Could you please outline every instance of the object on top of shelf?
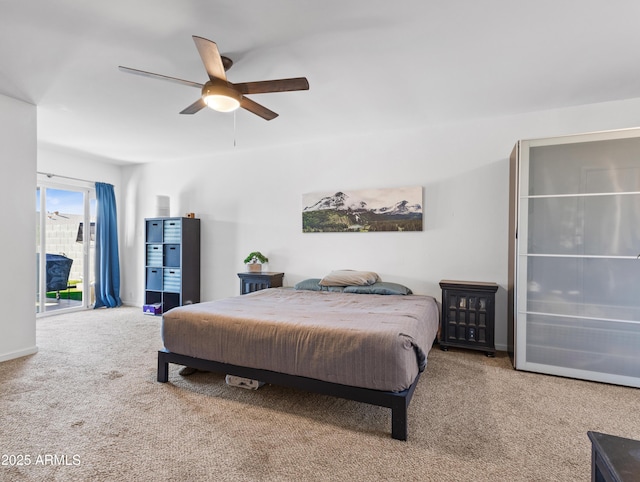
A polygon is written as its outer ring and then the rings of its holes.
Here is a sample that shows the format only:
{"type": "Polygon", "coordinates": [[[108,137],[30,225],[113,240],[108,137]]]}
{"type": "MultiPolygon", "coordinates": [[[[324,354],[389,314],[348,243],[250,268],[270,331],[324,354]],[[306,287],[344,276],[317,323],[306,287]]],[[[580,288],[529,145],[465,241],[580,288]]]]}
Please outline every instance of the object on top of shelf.
{"type": "Polygon", "coordinates": [[[248,271],[253,272],[260,272],[262,269],[262,264],[268,262],[268,258],[258,251],[254,251],[249,254],[244,260],[244,262],[247,266],[248,271]]]}

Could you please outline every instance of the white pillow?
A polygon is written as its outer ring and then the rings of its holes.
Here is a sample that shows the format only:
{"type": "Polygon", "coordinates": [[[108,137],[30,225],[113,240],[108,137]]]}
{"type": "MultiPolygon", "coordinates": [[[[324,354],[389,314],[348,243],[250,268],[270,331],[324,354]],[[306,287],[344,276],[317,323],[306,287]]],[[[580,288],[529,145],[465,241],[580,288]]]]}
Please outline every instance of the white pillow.
{"type": "Polygon", "coordinates": [[[381,280],[377,273],[368,271],[344,270],[334,270],[323,278],[319,283],[322,286],[365,286],[370,285],[381,280]]]}

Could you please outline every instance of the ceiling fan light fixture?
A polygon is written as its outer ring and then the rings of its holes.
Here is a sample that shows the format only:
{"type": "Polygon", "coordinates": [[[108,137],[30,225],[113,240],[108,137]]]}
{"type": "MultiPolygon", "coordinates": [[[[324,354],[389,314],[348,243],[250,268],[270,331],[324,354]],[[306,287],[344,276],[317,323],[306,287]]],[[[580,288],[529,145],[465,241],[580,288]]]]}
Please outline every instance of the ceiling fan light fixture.
{"type": "Polygon", "coordinates": [[[237,99],[224,95],[211,94],[204,97],[204,100],[208,107],[220,112],[231,112],[239,108],[240,103],[237,99]]]}
{"type": "Polygon", "coordinates": [[[202,93],[202,97],[207,106],[219,112],[232,112],[240,107],[241,94],[226,85],[214,84],[208,81],[203,88],[202,93]]]}

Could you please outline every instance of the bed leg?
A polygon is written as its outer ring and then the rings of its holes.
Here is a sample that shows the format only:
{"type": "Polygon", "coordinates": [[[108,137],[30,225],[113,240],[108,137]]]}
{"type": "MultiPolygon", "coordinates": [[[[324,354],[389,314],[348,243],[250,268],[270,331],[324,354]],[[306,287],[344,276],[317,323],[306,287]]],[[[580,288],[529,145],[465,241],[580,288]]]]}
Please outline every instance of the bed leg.
{"type": "Polygon", "coordinates": [[[397,398],[393,400],[391,409],[392,411],[392,438],[395,439],[405,441],[407,440],[407,402],[405,398],[397,398]]]}
{"type": "Polygon", "coordinates": [[[159,351],[158,354],[157,380],[159,382],[165,383],[168,382],[169,363],[165,360],[164,353],[159,351]]]}

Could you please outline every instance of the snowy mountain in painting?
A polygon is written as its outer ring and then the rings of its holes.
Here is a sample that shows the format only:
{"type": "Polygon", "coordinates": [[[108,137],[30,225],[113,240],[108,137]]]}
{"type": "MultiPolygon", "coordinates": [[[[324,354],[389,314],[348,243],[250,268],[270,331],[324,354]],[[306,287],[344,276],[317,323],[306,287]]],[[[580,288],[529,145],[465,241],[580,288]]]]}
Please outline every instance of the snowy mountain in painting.
{"type": "Polygon", "coordinates": [[[398,202],[392,206],[375,209],[373,211],[378,214],[395,215],[404,215],[418,213],[422,213],[422,206],[419,204],[410,204],[405,200],[398,202]]]}
{"type": "Polygon", "coordinates": [[[327,210],[346,211],[359,212],[368,211],[376,214],[391,215],[401,215],[418,214],[422,212],[422,206],[419,204],[411,204],[405,200],[400,201],[390,206],[386,206],[378,208],[370,208],[366,202],[355,198],[343,192],[338,192],[331,196],[325,196],[312,205],[304,207],[303,212],[327,210]]]}
{"type": "Polygon", "coordinates": [[[302,211],[315,211],[332,209],[335,210],[346,210],[357,211],[368,210],[367,203],[361,200],[357,200],[342,192],[338,192],[333,195],[324,197],[319,200],[313,205],[305,207],[302,211]]]}

